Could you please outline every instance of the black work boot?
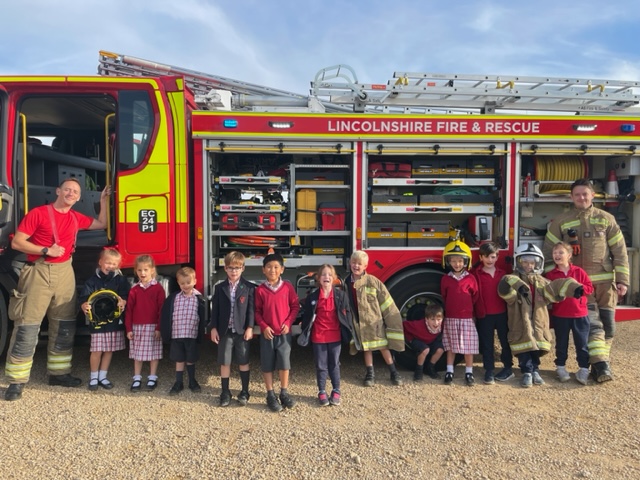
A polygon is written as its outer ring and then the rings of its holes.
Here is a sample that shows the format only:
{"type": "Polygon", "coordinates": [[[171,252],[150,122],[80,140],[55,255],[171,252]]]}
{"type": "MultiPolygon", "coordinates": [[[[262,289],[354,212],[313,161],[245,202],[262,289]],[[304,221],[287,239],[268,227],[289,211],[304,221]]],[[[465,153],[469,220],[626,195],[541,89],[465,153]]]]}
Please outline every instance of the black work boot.
{"type": "Polygon", "coordinates": [[[74,377],[69,374],[62,375],[49,375],[49,385],[54,386],[73,387],[77,387],[81,385],[82,381],[80,378],[74,377]]]}
{"type": "Polygon", "coordinates": [[[6,401],[14,401],[20,399],[22,395],[23,387],[24,389],[24,384],[10,384],[5,393],[4,397],[6,401]]]}
{"type": "Polygon", "coordinates": [[[595,376],[596,382],[601,383],[605,383],[603,382],[614,380],[610,368],[609,363],[605,361],[602,362],[599,362],[593,365],[593,367],[595,370],[595,376]]]}
{"type": "Polygon", "coordinates": [[[374,372],[373,367],[367,367],[365,377],[363,382],[364,386],[370,387],[374,386],[375,382],[375,376],[374,372]]]}

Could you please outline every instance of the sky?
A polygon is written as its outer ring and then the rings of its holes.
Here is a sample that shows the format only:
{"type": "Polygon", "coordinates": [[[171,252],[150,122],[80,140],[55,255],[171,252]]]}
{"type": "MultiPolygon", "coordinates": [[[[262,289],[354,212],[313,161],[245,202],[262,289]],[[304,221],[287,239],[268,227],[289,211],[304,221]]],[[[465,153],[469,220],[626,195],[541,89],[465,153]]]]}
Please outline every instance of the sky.
{"type": "Polygon", "coordinates": [[[607,2],[588,0],[577,2],[548,1],[438,0],[352,1],[258,0],[24,0],[2,2],[0,9],[0,75],[29,74],[96,74],[100,49],[307,95],[311,81],[321,68],[341,64],[352,66],[360,83],[387,83],[396,71],[440,73],[568,77],[625,80],[640,80],[640,53],[637,30],[640,20],[640,2],[611,0],[607,2]]]}

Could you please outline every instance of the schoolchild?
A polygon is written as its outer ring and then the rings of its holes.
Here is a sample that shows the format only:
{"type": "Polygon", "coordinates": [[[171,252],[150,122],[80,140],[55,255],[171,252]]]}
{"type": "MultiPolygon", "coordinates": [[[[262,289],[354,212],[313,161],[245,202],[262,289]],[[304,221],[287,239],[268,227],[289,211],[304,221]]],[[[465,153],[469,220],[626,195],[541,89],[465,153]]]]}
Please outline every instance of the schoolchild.
{"type": "Polygon", "coordinates": [[[459,240],[455,240],[447,245],[443,252],[443,268],[450,270],[441,280],[441,293],[444,305],[445,317],[443,332],[443,345],[446,352],[446,371],[444,379],[445,385],[451,385],[454,377],[454,362],[456,354],[463,354],[465,362],[465,382],[467,386],[475,386],[475,380],[473,374],[473,355],[479,353],[478,336],[474,319],[485,315],[475,313],[481,309],[476,278],[467,271],[471,262],[471,252],[468,246],[459,240]]]}
{"type": "Polygon", "coordinates": [[[269,253],[263,260],[263,273],[267,280],[255,289],[255,322],[261,328],[260,349],[261,367],[267,393],[266,401],[269,409],[277,413],[284,408],[293,408],[295,403],[288,393],[290,365],[291,337],[291,326],[300,309],[299,300],[294,287],[290,282],[283,280],[281,276],[285,269],[284,260],[279,253],[269,253]],[[278,402],[273,387],[273,373],[278,370],[281,388],[278,402]]]}
{"type": "MultiPolygon", "coordinates": [[[[124,310],[130,290],[130,285],[119,269],[121,261],[121,255],[115,248],[105,248],[99,253],[98,266],[95,272],[85,283],[79,297],[81,309],[86,316],[91,319],[88,324],[91,336],[90,355],[90,380],[88,386],[89,390],[94,391],[100,386],[107,390],[113,388],[113,384],[107,377],[109,367],[113,356],[113,352],[125,349],[124,326],[124,310]],[[92,305],[88,300],[95,292],[104,292],[112,297],[112,307],[110,312],[100,312],[92,311],[92,305]],[[99,313],[105,314],[105,318],[96,318],[99,313]]],[[[97,300],[97,296],[92,296],[97,300]]]]}
{"type": "Polygon", "coordinates": [[[413,350],[418,353],[417,358],[417,364],[414,373],[413,381],[419,381],[423,380],[424,364],[427,363],[426,369],[427,375],[433,379],[441,378],[436,369],[436,364],[444,352],[442,341],[442,324],[444,317],[443,307],[438,304],[433,303],[425,306],[425,317],[417,320],[407,320],[403,321],[403,326],[405,338],[408,343],[413,350]],[[430,362],[426,362],[427,357],[431,352],[430,362]]]}
{"type": "Polygon", "coordinates": [[[479,340],[479,349],[482,355],[483,365],[485,371],[484,384],[494,384],[494,379],[501,382],[506,381],[514,377],[512,369],[513,363],[512,355],[507,338],[508,330],[508,324],[506,304],[497,292],[497,286],[506,272],[495,265],[499,254],[499,246],[493,241],[480,245],[479,252],[480,264],[471,271],[474,275],[478,284],[479,296],[479,301],[486,316],[477,319],[476,324],[479,340]],[[501,348],[501,353],[500,357],[503,367],[498,373],[494,375],[495,361],[494,340],[495,330],[497,333],[501,348]]]}
{"type": "Polygon", "coordinates": [[[161,333],[163,341],[170,344],[170,359],[176,363],[176,379],[168,394],[177,396],[184,388],[183,376],[184,377],[185,363],[188,376],[188,388],[195,393],[200,392],[201,388],[196,379],[195,370],[195,363],[198,359],[198,345],[202,339],[204,330],[205,308],[205,302],[201,293],[195,289],[196,281],[196,271],[190,267],[181,267],[176,274],[176,279],[180,289],[172,294],[164,301],[161,312],[161,333]]]}
{"type": "Polygon", "coordinates": [[[127,306],[127,315],[125,319],[125,328],[130,344],[129,358],[134,360],[134,372],[133,381],[130,388],[132,392],[139,392],[141,388],[143,362],[150,361],[150,373],[147,379],[146,388],[153,391],[157,386],[158,381],[157,370],[159,361],[162,357],[162,343],[160,327],[161,310],[165,299],[165,290],[156,279],[155,260],[149,255],[141,255],[136,258],[134,269],[139,281],[131,288],[127,306]]]}
{"type": "Polygon", "coordinates": [[[340,363],[339,359],[343,337],[342,330],[345,329],[351,338],[353,327],[351,312],[346,293],[341,289],[335,286],[337,276],[334,266],[327,264],[323,264],[318,271],[317,276],[319,288],[310,293],[306,298],[302,327],[302,331],[311,328],[310,340],[312,347],[315,361],[318,392],[318,401],[321,406],[338,406],[341,402],[340,363]],[[326,381],[328,376],[331,381],[332,389],[329,397],[326,391],[326,381]]]}
{"type": "Polygon", "coordinates": [[[513,275],[504,275],[498,286],[498,293],[507,303],[509,333],[508,338],[512,352],[517,356],[522,375],[521,386],[527,388],[533,385],[541,385],[545,383],[539,372],[540,358],[551,349],[551,336],[549,328],[548,305],[563,300],[567,297],[581,298],[585,288],[572,278],[558,279],[551,281],[542,276],[544,260],[541,250],[534,244],[526,243],[517,247],[514,253],[515,270],[513,275]]]}
{"type": "Polygon", "coordinates": [[[355,354],[359,351],[363,351],[366,370],[364,381],[364,386],[373,386],[375,382],[375,374],[373,364],[373,351],[379,351],[388,367],[392,385],[402,385],[403,380],[395,365],[391,350],[401,351],[405,349],[401,315],[385,285],[378,278],[366,273],[369,260],[367,253],[363,251],[354,251],[350,258],[350,266],[351,274],[345,279],[354,323],[354,334],[350,347],[350,353],[355,354]]]}
{"type": "Polygon", "coordinates": [[[587,384],[589,376],[589,360],[588,341],[590,324],[587,305],[587,296],[594,292],[593,285],[585,271],[571,263],[572,253],[572,246],[564,242],[559,242],[553,247],[552,252],[555,268],[544,275],[550,280],[572,278],[584,286],[584,295],[579,298],[568,298],[558,303],[553,304],[550,313],[555,334],[556,346],[556,357],[555,361],[558,378],[562,383],[570,380],[570,375],[566,369],[566,361],[568,357],[569,331],[572,331],[576,353],[576,357],[579,368],[575,375],[577,381],[583,385],[587,384]]]}
{"type": "Polygon", "coordinates": [[[254,312],[255,308],[254,303],[255,285],[242,277],[245,266],[245,256],[240,252],[233,251],[227,254],[224,259],[225,269],[227,276],[226,280],[216,285],[213,292],[211,317],[208,326],[212,341],[218,345],[217,360],[220,366],[221,385],[222,389],[219,401],[220,407],[225,407],[230,404],[232,397],[229,385],[232,361],[239,365],[241,384],[241,390],[237,398],[240,405],[245,406],[249,402],[250,363],[249,359],[250,349],[250,341],[253,337],[253,329],[255,322],[254,312]]]}

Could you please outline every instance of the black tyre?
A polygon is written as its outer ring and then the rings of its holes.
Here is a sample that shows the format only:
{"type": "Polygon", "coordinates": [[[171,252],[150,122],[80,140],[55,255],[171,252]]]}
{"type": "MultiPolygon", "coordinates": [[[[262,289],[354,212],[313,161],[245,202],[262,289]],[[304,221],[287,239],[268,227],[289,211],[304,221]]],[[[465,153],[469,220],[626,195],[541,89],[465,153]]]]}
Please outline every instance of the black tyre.
{"type": "MultiPolygon", "coordinates": [[[[401,313],[403,320],[412,320],[424,318],[424,309],[426,305],[433,303],[442,304],[442,298],[440,294],[440,282],[444,273],[438,270],[422,268],[401,273],[394,277],[387,283],[387,287],[401,313]]],[[[415,370],[417,354],[405,343],[405,352],[394,352],[395,361],[402,367],[409,370],[415,370]]],[[[439,369],[444,369],[444,355],[438,363],[439,369]]]]}

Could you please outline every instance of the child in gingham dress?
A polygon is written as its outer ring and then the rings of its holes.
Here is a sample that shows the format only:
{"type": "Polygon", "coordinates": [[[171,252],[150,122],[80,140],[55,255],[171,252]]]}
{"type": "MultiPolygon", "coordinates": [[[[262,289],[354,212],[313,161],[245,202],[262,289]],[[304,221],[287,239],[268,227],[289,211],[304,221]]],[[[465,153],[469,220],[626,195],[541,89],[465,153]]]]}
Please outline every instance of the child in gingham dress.
{"type": "Polygon", "coordinates": [[[159,361],[162,357],[162,344],[160,327],[161,309],[166,296],[164,289],[156,280],[155,262],[150,255],[142,255],[136,258],[135,271],[139,281],[130,291],[125,322],[125,327],[130,344],[129,358],[134,359],[134,373],[131,391],[137,392],[141,390],[141,374],[144,361],[150,361],[150,372],[146,385],[147,389],[152,390],[156,388],[158,379],[157,372],[159,361]]]}
{"type": "MultiPolygon", "coordinates": [[[[119,317],[104,324],[90,324],[91,341],[90,350],[90,373],[89,390],[94,391],[100,386],[107,390],[113,388],[113,384],[107,377],[108,371],[114,351],[125,350],[123,312],[119,317]]],[[[124,310],[130,289],[129,283],[119,270],[121,259],[120,253],[112,248],[105,248],[100,253],[96,272],[85,283],[79,298],[81,309],[85,315],[89,315],[91,308],[88,299],[94,292],[102,290],[110,290],[119,296],[117,306],[121,312],[124,310]]]]}
{"type": "Polygon", "coordinates": [[[465,361],[465,383],[469,386],[473,386],[475,382],[473,375],[473,355],[479,353],[479,341],[474,319],[476,306],[480,308],[478,286],[475,277],[467,271],[471,261],[471,253],[469,247],[461,241],[455,241],[448,245],[443,253],[443,264],[451,271],[441,279],[441,294],[443,299],[446,318],[443,327],[443,346],[447,354],[447,370],[445,376],[444,383],[449,385],[453,382],[455,354],[463,354],[465,361]]]}

